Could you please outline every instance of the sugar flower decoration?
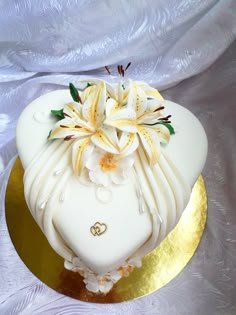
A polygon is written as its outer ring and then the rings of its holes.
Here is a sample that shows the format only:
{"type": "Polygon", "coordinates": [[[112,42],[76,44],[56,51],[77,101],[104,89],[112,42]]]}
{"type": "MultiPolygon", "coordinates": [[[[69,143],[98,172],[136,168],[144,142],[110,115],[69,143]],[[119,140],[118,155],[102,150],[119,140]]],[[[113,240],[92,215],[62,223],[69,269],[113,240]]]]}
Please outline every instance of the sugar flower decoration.
{"type": "Polygon", "coordinates": [[[72,145],[72,159],[74,171],[79,175],[80,175],[88,158],[92,153],[95,147],[97,147],[111,154],[118,154],[122,152],[123,156],[129,154],[130,149],[134,144],[137,148],[138,142],[133,141],[132,144],[125,133],[118,141],[116,128],[105,126],[103,123],[106,117],[105,104],[106,106],[106,86],[104,81],[100,81],[98,84],[90,86],[84,90],[80,97],[81,103],[74,103],[66,104],[61,114],[63,119],[58,121],[50,133],[48,138],[49,140],[62,138],[65,140],[73,140],[72,145]],[[123,146],[124,139],[126,139],[126,142],[123,146]],[[123,145],[121,149],[119,143],[123,145]]]}
{"type": "Polygon", "coordinates": [[[126,182],[129,176],[130,170],[134,163],[134,159],[133,155],[128,155],[124,157],[124,156],[118,154],[114,154],[98,149],[93,152],[85,166],[89,169],[89,177],[92,182],[105,186],[109,186],[112,183],[118,184],[122,184],[126,182]]]}
{"type": "Polygon", "coordinates": [[[141,82],[128,81],[127,88],[129,92],[126,105],[120,104],[119,108],[115,102],[110,109],[110,114],[107,118],[104,123],[108,126],[114,127],[124,132],[132,133],[138,136],[149,159],[151,164],[153,165],[158,162],[160,153],[160,143],[169,143],[170,134],[173,133],[173,127],[169,126],[170,121],[169,120],[170,116],[163,117],[163,111],[164,107],[163,105],[164,100],[158,91],[146,84],[141,82]]]}
{"type": "Polygon", "coordinates": [[[53,114],[57,115],[60,119],[49,133],[48,140],[63,139],[66,141],[71,141],[72,149],[72,162],[74,171],[80,176],[84,168],[88,170],[89,177],[92,182],[106,186],[111,183],[120,184],[125,181],[128,173],[128,169],[132,168],[134,161],[133,154],[141,144],[152,166],[158,162],[161,150],[160,143],[168,143],[170,135],[174,133],[174,129],[170,124],[169,116],[163,116],[164,100],[157,90],[142,82],[136,82],[129,80],[124,82],[120,81],[117,85],[111,85],[102,81],[92,79],[85,89],[79,93],[77,89],[70,83],[70,90],[72,97],[75,102],[66,104],[62,110],[58,111],[51,110],[53,114]]]}
{"type": "Polygon", "coordinates": [[[84,277],[84,283],[86,284],[86,288],[90,291],[96,293],[100,292],[104,293],[108,293],[116,282],[122,278],[123,276],[126,277],[133,271],[135,267],[141,267],[142,264],[140,259],[136,259],[131,261],[126,261],[119,267],[113,270],[101,275],[96,274],[91,270],[83,263],[79,257],[74,257],[71,262],[65,261],[64,265],[66,269],[71,270],[74,272],[77,272],[84,277]]]}

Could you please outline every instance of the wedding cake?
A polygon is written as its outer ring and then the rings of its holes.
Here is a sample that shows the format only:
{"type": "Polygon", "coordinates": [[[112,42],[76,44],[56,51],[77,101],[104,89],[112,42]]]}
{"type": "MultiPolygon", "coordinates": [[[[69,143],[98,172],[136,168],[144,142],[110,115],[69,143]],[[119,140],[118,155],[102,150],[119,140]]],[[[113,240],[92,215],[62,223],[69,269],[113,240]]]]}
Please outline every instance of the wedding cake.
{"type": "Polygon", "coordinates": [[[134,268],[141,266],[143,257],[156,248],[160,243],[177,224],[189,201],[192,187],[201,173],[205,163],[207,152],[207,140],[203,127],[195,116],[187,109],[163,98],[157,90],[142,81],[122,80],[116,84],[110,84],[102,80],[92,79],[85,82],[79,82],[79,90],[71,83],[69,89],[50,92],[36,99],[23,110],[18,122],[16,136],[18,151],[24,170],[24,187],[25,197],[29,210],[53,249],[65,260],[64,267],[81,274],[89,291],[107,293],[118,280],[132,272],[134,268]]]}

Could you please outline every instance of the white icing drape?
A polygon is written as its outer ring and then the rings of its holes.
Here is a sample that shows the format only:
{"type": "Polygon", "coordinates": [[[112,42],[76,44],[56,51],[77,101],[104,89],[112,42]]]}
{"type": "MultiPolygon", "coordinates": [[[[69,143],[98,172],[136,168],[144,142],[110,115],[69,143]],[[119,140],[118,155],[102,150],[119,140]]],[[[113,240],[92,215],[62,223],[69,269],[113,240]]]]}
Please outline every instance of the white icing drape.
{"type": "Polygon", "coordinates": [[[184,209],[186,207],[190,197],[191,190],[190,186],[164,152],[160,156],[159,163],[155,164],[152,168],[150,167],[145,154],[142,148],[139,148],[136,155],[135,166],[135,170],[138,176],[142,191],[142,194],[146,204],[147,208],[150,212],[152,219],[152,223],[153,229],[151,238],[132,256],[139,258],[142,258],[152,250],[156,248],[158,244],[162,241],[178,222],[184,209]]]}
{"type": "MultiPolygon", "coordinates": [[[[74,176],[71,163],[71,154],[72,146],[71,141],[56,140],[47,144],[26,169],[24,177],[25,197],[29,208],[34,218],[46,236],[53,249],[66,260],[71,262],[76,255],[65,242],[56,229],[53,223],[53,218],[55,211],[59,211],[60,203],[65,201],[63,196],[65,192],[66,183],[70,176],[74,176]]],[[[151,168],[142,147],[137,150],[135,162],[135,170],[138,178],[146,208],[150,213],[152,222],[152,234],[147,242],[140,247],[129,259],[140,259],[156,247],[166,236],[177,223],[190,198],[190,187],[183,178],[169,158],[163,152],[160,156],[160,161],[151,168]]]]}
{"type": "Polygon", "coordinates": [[[50,244],[55,251],[65,259],[71,261],[74,255],[72,251],[64,241],[58,232],[57,232],[53,223],[53,215],[58,209],[60,202],[63,202],[63,196],[67,180],[72,173],[71,162],[71,143],[63,140],[57,140],[46,145],[33,160],[27,168],[24,175],[24,186],[25,198],[32,215],[47,238],[50,244]]]}

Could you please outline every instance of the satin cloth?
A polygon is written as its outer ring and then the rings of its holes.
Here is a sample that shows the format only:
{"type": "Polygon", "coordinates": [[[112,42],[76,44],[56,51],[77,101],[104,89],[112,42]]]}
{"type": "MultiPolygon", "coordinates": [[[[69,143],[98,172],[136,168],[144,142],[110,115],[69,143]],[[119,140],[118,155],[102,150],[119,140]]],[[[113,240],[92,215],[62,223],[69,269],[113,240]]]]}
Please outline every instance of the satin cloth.
{"type": "Polygon", "coordinates": [[[45,314],[133,314],[137,315],[146,314],[182,314],[207,314],[211,315],[236,314],[236,214],[235,210],[236,198],[236,129],[235,125],[236,115],[235,97],[236,79],[236,46],[234,42],[236,31],[236,0],[231,0],[169,0],[113,1],[109,0],[51,1],[13,0],[0,2],[0,214],[0,314],[45,314]],[[64,88],[70,82],[93,76],[115,82],[119,79],[116,69],[117,64],[125,64],[132,62],[126,74],[127,78],[146,81],[153,86],[160,89],[165,98],[184,105],[192,111],[201,121],[206,131],[209,142],[209,155],[203,174],[206,182],[209,199],[209,214],[206,231],[196,254],[181,274],[165,287],[153,294],[141,299],[120,304],[99,305],[77,301],[61,295],[50,289],[33,276],[18,256],[10,240],[6,225],[4,206],[5,190],[10,170],[16,157],[15,132],[16,122],[23,108],[36,97],[52,90],[64,88]],[[104,69],[105,65],[109,66],[113,76],[108,75],[104,69]]]}

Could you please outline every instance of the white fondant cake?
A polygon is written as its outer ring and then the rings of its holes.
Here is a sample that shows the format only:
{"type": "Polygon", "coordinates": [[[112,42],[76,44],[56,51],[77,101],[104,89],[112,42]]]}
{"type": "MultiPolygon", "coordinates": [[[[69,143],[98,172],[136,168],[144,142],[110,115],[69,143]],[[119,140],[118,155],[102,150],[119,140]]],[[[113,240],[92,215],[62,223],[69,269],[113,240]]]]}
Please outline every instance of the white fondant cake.
{"type": "Polygon", "coordinates": [[[42,230],[54,250],[65,259],[65,267],[78,272],[83,276],[87,289],[93,292],[108,292],[122,276],[126,276],[136,267],[141,266],[141,259],[158,245],[176,225],[189,201],[192,187],[203,169],[207,153],[207,139],[202,126],[195,116],[185,108],[172,102],[164,100],[158,92],[143,82],[124,81],[112,86],[104,81],[92,80],[79,93],[71,83],[70,89],[51,92],[38,98],[25,108],[18,121],[16,137],[19,155],[25,170],[24,180],[25,198],[32,215],[42,230]]]}

